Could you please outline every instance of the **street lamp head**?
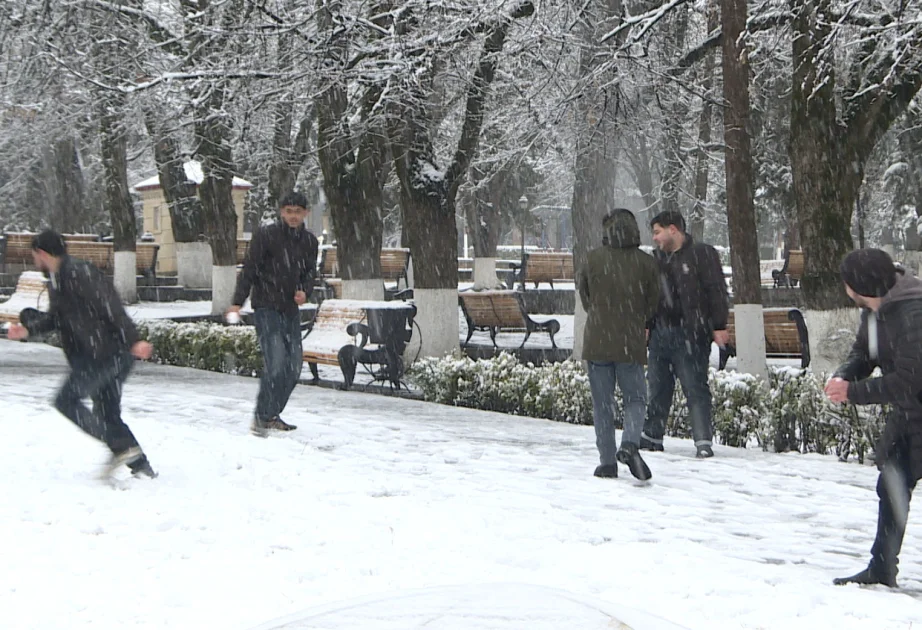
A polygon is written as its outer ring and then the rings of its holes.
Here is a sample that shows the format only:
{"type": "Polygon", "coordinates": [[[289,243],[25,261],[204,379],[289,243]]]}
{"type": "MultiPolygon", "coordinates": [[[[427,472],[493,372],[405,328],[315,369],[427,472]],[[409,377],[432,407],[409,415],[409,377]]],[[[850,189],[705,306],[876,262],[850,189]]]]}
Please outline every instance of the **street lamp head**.
{"type": "Polygon", "coordinates": [[[524,194],[519,198],[518,202],[520,209],[524,211],[528,209],[529,201],[528,197],[524,194]]]}

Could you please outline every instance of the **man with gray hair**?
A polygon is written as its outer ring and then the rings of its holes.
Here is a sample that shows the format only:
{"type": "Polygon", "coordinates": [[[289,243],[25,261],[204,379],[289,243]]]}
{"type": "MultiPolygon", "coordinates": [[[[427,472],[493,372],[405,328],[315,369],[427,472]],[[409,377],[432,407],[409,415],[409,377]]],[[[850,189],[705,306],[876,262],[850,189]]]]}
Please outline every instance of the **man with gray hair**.
{"type": "Polygon", "coordinates": [[[833,402],[861,405],[888,405],[885,427],[875,448],[875,462],[880,472],[877,484],[879,507],[877,532],[868,567],[855,575],[834,580],[835,584],[881,584],[896,588],[898,558],[904,536],[912,491],[922,475],[922,280],[904,275],[886,252],[878,249],[861,249],[849,253],[841,263],[840,272],[848,295],[862,311],[857,338],[848,357],[825,387],[826,396],[833,402]],[[874,377],[871,373],[879,366],[882,376],[874,377]]]}

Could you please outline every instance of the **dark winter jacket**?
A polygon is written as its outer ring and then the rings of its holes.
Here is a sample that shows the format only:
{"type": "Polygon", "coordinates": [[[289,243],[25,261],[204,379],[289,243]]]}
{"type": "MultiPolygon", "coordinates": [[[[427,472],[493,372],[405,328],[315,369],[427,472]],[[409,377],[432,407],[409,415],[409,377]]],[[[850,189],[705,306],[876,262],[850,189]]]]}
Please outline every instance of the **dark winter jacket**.
{"type": "Polygon", "coordinates": [[[656,308],[659,298],[659,277],[656,261],[649,255],[640,250],[640,233],[633,215],[626,211],[618,215],[607,225],[605,245],[590,252],[586,266],[578,275],[579,296],[587,315],[584,333],[582,358],[590,361],[647,364],[645,327],[656,308]]]}
{"type": "Polygon", "coordinates": [[[848,393],[848,400],[857,405],[881,404],[890,406],[884,430],[876,449],[876,461],[879,467],[888,459],[896,445],[902,441],[908,442],[911,454],[912,470],[915,479],[922,479],[922,279],[898,274],[896,285],[883,297],[878,313],[863,308],[857,338],[847,359],[834,375],[850,382],[848,393]],[[871,378],[874,367],[880,367],[882,376],[871,378]]]}
{"type": "Polygon", "coordinates": [[[270,225],[261,227],[252,238],[241,273],[238,278],[233,304],[241,307],[249,296],[253,309],[266,308],[289,314],[297,314],[298,306],[294,300],[296,291],[303,291],[309,298],[314,286],[319,245],[316,237],[302,226],[296,229],[290,228],[284,222],[278,221],[270,225]]]}
{"type": "Polygon", "coordinates": [[[671,326],[684,328],[690,340],[702,343],[712,339],[713,331],[726,329],[728,320],[729,308],[727,287],[718,253],[712,246],[694,241],[690,235],[686,235],[684,245],[677,252],[667,253],[657,249],[653,254],[659,264],[662,292],[652,326],[667,327],[671,326]]]}
{"type": "Polygon", "coordinates": [[[55,330],[59,331],[63,350],[70,364],[76,361],[104,362],[118,355],[126,353],[139,339],[137,329],[125,310],[111,281],[90,263],[63,255],[58,273],[49,274],[49,295],[50,307],[47,313],[32,313],[33,317],[22,317],[31,337],[46,334],[55,330]]]}

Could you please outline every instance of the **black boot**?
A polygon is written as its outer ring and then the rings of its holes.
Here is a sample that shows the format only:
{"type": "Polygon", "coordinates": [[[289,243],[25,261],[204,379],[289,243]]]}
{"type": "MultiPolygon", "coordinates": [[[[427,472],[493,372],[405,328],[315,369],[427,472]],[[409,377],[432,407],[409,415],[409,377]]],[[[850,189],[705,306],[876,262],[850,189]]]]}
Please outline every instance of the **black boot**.
{"type": "Polygon", "coordinates": [[[147,477],[151,479],[157,478],[158,474],[153,469],[148,459],[145,454],[139,459],[129,464],[128,465],[132,475],[136,477],[147,477]]]}
{"type": "Polygon", "coordinates": [[[594,472],[594,477],[605,478],[618,478],[618,469],[617,464],[611,464],[609,465],[601,465],[596,468],[594,472]]]}
{"type": "Polygon", "coordinates": [[[832,581],[834,585],[844,585],[851,584],[872,585],[881,584],[893,588],[897,587],[895,576],[888,577],[880,575],[870,565],[868,568],[854,575],[848,577],[836,578],[832,581]]]}
{"type": "Polygon", "coordinates": [[[618,462],[628,466],[632,475],[636,478],[642,481],[647,481],[652,477],[652,473],[642,457],[636,444],[622,442],[621,447],[616,454],[618,462]]]}
{"type": "Polygon", "coordinates": [[[664,447],[662,443],[654,442],[646,438],[641,437],[639,447],[640,450],[644,450],[656,452],[664,452],[664,447]]]}
{"type": "Polygon", "coordinates": [[[697,447],[696,452],[696,458],[701,459],[705,459],[713,457],[714,453],[712,447],[707,445],[702,445],[697,447]]]}

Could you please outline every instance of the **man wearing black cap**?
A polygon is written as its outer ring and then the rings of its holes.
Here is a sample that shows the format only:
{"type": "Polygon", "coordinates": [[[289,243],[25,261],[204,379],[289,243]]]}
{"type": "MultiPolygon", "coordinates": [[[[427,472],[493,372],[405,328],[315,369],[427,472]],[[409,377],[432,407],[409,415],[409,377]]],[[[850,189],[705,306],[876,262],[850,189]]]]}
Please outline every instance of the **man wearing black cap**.
{"type": "Polygon", "coordinates": [[[297,428],[280,417],[299,379],[303,366],[299,307],[307,301],[313,289],[319,245],[317,238],[305,228],[304,222],[307,215],[308,201],[302,193],[292,192],[280,199],[280,221],[260,228],[251,241],[237,284],[232,306],[227,311],[228,320],[239,318],[239,310],[249,296],[254,312],[254,321],[264,363],[251,431],[255,436],[266,437],[270,430],[289,431],[297,428]]]}
{"type": "Polygon", "coordinates": [[[886,252],[876,249],[862,249],[847,254],[839,269],[848,295],[862,310],[857,338],[847,359],[826,386],[826,395],[833,402],[861,405],[878,404],[890,406],[884,429],[875,449],[875,462],[880,472],[877,484],[879,499],[878,527],[868,567],[854,576],[834,579],[835,584],[881,584],[895,588],[899,554],[906,526],[912,490],[922,475],[922,280],[904,275],[886,252]],[[881,377],[870,377],[876,366],[881,369],[881,377]]]}
{"type": "Polygon", "coordinates": [[[153,346],[139,339],[137,330],[125,311],[112,283],[92,264],[68,257],[63,236],[48,229],[33,238],[32,249],[34,265],[49,277],[49,312],[41,313],[34,309],[25,309],[20,316],[21,324],[10,326],[8,339],[21,340],[59,330],[63,350],[72,371],[55,399],[55,408],[91,436],[106,443],[112,453],[103,474],[107,479],[119,466],[128,465],[134,475],[157,476],[131,431],[121,418],[121,399],[122,387],[133,365],[133,358],[145,360],[150,358],[153,346]],[[93,400],[92,411],[83,404],[84,397],[93,400]]]}

